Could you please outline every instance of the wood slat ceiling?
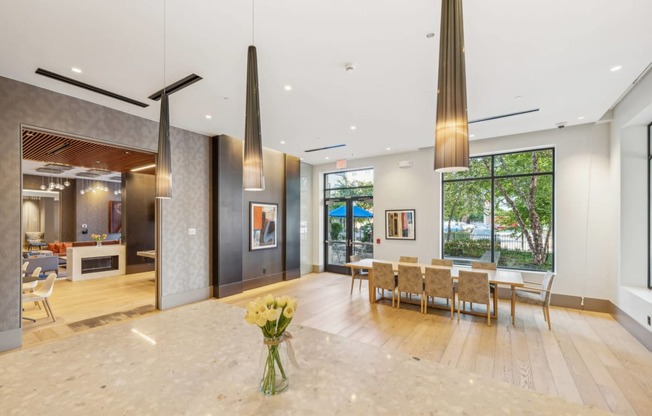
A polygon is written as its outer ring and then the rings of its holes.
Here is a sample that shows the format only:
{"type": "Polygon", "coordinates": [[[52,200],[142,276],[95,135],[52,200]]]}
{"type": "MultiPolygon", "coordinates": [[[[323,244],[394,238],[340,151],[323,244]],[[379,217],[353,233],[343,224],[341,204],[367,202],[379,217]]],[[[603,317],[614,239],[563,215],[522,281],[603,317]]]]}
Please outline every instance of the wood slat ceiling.
{"type": "MultiPolygon", "coordinates": [[[[150,153],[124,149],[97,143],[76,139],[53,133],[29,129],[23,129],[22,133],[23,153],[23,159],[44,162],[58,163],[91,169],[98,169],[124,173],[134,168],[155,163],[155,155],[150,153]]],[[[139,172],[154,174],[154,168],[139,172]]]]}

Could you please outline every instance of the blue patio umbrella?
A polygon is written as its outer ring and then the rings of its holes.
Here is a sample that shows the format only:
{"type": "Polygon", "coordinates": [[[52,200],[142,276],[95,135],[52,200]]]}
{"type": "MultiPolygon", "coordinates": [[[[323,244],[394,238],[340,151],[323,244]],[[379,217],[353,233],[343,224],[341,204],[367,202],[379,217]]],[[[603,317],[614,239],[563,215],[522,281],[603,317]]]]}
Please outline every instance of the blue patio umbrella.
{"type": "MultiPolygon", "coordinates": [[[[374,214],[370,212],[357,206],[353,206],[353,216],[357,218],[372,218],[374,214]]],[[[346,207],[347,206],[343,205],[329,212],[329,216],[334,217],[346,217],[346,207]]]]}

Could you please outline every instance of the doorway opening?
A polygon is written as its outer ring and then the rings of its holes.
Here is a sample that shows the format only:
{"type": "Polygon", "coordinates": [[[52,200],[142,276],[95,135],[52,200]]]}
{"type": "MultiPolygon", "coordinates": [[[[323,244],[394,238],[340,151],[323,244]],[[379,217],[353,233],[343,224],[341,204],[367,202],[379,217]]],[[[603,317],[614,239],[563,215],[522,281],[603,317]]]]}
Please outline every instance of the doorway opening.
{"type": "Polygon", "coordinates": [[[358,256],[362,259],[373,257],[373,169],[362,169],[349,171],[330,173],[325,174],[324,179],[325,186],[324,193],[324,248],[325,270],[330,272],[348,274],[350,270],[342,265],[347,263],[352,255],[358,256]]]}
{"type": "Polygon", "coordinates": [[[93,140],[33,127],[22,126],[22,201],[21,224],[23,267],[23,312],[22,316],[23,346],[27,346],[101,325],[153,312],[157,310],[160,283],[155,270],[155,254],[158,223],[155,194],[155,154],[137,149],[123,148],[93,140]],[[47,293],[51,273],[56,275],[51,293],[47,293]],[[46,297],[47,301],[30,302],[35,297],[46,297]]]}

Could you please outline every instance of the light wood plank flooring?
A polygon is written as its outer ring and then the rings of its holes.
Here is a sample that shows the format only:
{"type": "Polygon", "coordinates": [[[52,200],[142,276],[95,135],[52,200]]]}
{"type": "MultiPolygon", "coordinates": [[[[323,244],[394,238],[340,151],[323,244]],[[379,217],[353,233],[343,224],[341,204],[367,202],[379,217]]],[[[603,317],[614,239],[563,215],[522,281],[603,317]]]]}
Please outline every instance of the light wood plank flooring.
{"type": "Polygon", "coordinates": [[[418,305],[401,305],[401,309],[392,308],[390,302],[384,301],[373,305],[368,302],[366,281],[359,292],[357,280],[353,295],[349,295],[351,277],[326,273],[308,275],[293,281],[275,284],[223,299],[227,303],[244,307],[250,300],[268,293],[279,295],[286,294],[300,299],[294,322],[388,349],[388,353],[398,351],[533,390],[625,415],[652,415],[652,354],[609,315],[605,314],[553,307],[550,312],[553,330],[549,332],[540,308],[518,303],[515,327],[510,324],[510,305],[508,300],[500,300],[498,323],[494,319],[490,328],[482,317],[462,315],[459,322],[451,319],[448,311],[430,309],[427,316],[420,314],[418,305]]]}
{"type": "Polygon", "coordinates": [[[55,323],[47,316],[44,309],[40,309],[32,303],[25,303],[23,315],[37,320],[33,323],[27,320],[23,320],[23,347],[29,346],[70,335],[94,327],[155,312],[155,290],[154,272],[141,273],[110,277],[76,282],[72,282],[62,278],[57,279],[49,301],[56,319],[55,323]]]}

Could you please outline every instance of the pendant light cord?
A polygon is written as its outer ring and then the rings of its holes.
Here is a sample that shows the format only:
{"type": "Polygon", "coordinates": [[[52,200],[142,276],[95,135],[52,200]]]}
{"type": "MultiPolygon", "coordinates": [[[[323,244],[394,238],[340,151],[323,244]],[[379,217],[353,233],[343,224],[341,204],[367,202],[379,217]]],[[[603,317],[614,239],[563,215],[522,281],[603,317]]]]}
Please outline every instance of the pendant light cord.
{"type": "Polygon", "coordinates": [[[255,8],[254,1],[256,0],[252,0],[252,45],[255,45],[255,8]]]}
{"type": "Polygon", "coordinates": [[[166,8],[167,10],[166,4],[166,0],[163,1],[164,6],[163,15],[163,93],[167,92],[166,91],[166,8]]]}

